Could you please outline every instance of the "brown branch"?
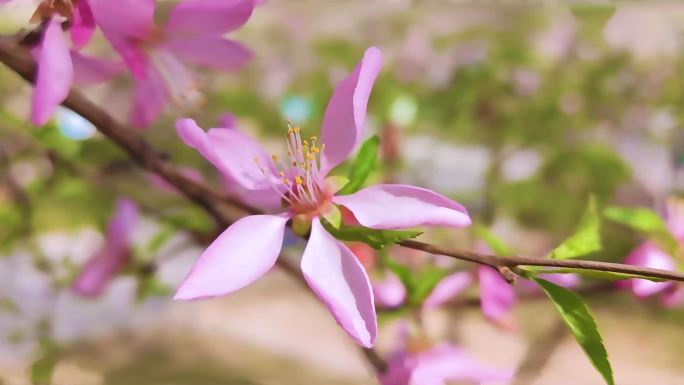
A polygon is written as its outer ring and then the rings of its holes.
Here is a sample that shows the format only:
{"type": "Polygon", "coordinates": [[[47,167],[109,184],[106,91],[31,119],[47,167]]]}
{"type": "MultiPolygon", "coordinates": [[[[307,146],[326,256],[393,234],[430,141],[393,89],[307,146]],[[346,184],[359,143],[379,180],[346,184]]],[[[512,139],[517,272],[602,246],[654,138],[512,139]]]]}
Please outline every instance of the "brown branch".
{"type": "Polygon", "coordinates": [[[684,274],[678,272],[623,264],[597,261],[581,260],[558,260],[545,258],[523,257],[518,256],[502,257],[452,248],[445,248],[436,246],[422,242],[413,240],[408,240],[398,243],[402,246],[438,255],[443,255],[492,267],[498,270],[505,267],[510,268],[521,266],[537,266],[563,268],[572,268],[577,269],[612,272],[637,275],[654,278],[684,282],[684,274]]]}
{"type": "Polygon", "coordinates": [[[513,385],[523,385],[532,383],[539,375],[545,366],[547,365],[553,354],[568,333],[568,327],[563,321],[556,321],[550,329],[533,339],[528,348],[523,358],[517,367],[513,385]]]}

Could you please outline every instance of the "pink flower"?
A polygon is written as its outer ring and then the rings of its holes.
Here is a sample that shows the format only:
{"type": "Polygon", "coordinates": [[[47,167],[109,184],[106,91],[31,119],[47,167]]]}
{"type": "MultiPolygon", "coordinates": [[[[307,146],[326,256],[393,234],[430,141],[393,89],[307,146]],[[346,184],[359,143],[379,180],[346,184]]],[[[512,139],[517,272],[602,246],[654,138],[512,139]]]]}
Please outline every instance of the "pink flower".
{"type": "Polygon", "coordinates": [[[515,323],[512,312],[516,301],[516,296],[512,285],[505,281],[499,272],[492,268],[487,266],[480,266],[478,269],[478,276],[480,287],[480,295],[482,312],[487,319],[509,330],[515,329],[515,323]]]}
{"type": "Polygon", "coordinates": [[[335,195],[336,190],[326,177],[330,170],[345,160],[356,147],[362,136],[368,100],[373,83],[381,67],[381,54],[377,48],[369,48],[351,75],[340,83],[331,97],[323,119],[321,145],[315,137],[303,142],[298,128],[289,128],[287,136],[289,159],[285,162],[276,162],[250,137],[236,130],[215,128],[206,133],[190,119],[180,120],[177,125],[179,134],[186,144],[196,149],[225,175],[249,190],[269,193],[283,202],[284,206],[275,215],[253,215],[242,218],[229,227],[204,251],[175,295],[175,299],[207,298],[231,293],[253,282],[273,266],[281,249],[286,224],[291,218],[311,224],[310,236],[301,261],[301,268],[308,285],[328,307],[339,325],[362,346],[373,346],[377,332],[377,324],[372,290],[365,270],[347,246],[336,239],[325,230],[319,218],[337,204],[348,208],[363,226],[375,229],[398,229],[423,225],[467,226],[471,222],[465,208],[441,195],[425,189],[407,185],[376,185],[347,196],[335,195]]]}
{"type": "MultiPolygon", "coordinates": [[[[84,56],[75,51],[70,50],[61,28],[61,16],[49,9],[39,9],[37,15],[46,17],[46,24],[40,45],[34,48],[32,52],[37,61],[37,73],[32,103],[31,118],[34,125],[42,125],[47,123],[54,113],[56,108],[68,95],[72,83],[83,85],[95,84],[109,79],[119,73],[122,67],[116,62],[84,56]],[[39,11],[49,13],[42,15],[39,11]]],[[[73,10],[71,18],[72,26],[71,38],[75,48],[79,48],[87,43],[94,28],[92,17],[87,2],[82,0],[73,10]]]]}
{"type": "Polygon", "coordinates": [[[406,289],[404,285],[397,275],[390,271],[386,271],[382,277],[373,281],[372,288],[377,305],[383,308],[390,309],[400,307],[405,302],[407,293],[406,289]]]}
{"type": "Polygon", "coordinates": [[[423,309],[434,309],[439,307],[450,301],[468,288],[472,282],[471,274],[467,272],[456,272],[444,278],[435,286],[433,290],[423,303],[423,309]]]}
{"type": "Polygon", "coordinates": [[[243,67],[253,56],[246,47],[234,41],[223,38],[223,34],[241,27],[250,17],[255,5],[254,0],[190,0],[179,3],[171,11],[166,25],[162,29],[154,25],[155,0],[91,0],[91,6],[97,22],[106,37],[128,65],[136,79],[133,98],[133,107],[130,118],[133,125],[146,128],[172,102],[180,104],[196,100],[199,95],[197,78],[186,64],[190,64],[218,70],[231,71],[243,67]]]}
{"type": "MultiPolygon", "coordinates": [[[[672,281],[664,282],[658,282],[642,279],[631,279],[620,283],[625,287],[630,288],[637,297],[644,298],[660,293],[662,294],[661,301],[664,306],[671,307],[681,302],[684,295],[681,286],[672,281]]],[[[651,241],[645,241],[634,250],[625,258],[625,263],[633,265],[669,270],[676,270],[676,263],[672,256],[665,251],[658,245],[651,241]]],[[[665,221],[668,229],[674,238],[679,242],[680,246],[684,245],[684,202],[673,198],[666,202],[665,221]]]]}
{"type": "Polygon", "coordinates": [[[97,297],[101,295],[109,283],[128,262],[130,257],[130,244],[132,235],[136,228],[139,218],[138,210],[136,204],[128,199],[119,199],[114,216],[109,223],[107,230],[105,244],[91,257],[73,283],[71,288],[74,293],[87,297],[97,297]]]}
{"type": "Polygon", "coordinates": [[[403,349],[399,350],[389,359],[387,371],[379,376],[380,381],[382,385],[444,385],[451,381],[481,384],[504,384],[511,380],[513,373],[509,370],[494,369],[484,365],[461,349],[448,343],[441,344],[414,352],[403,349]]]}

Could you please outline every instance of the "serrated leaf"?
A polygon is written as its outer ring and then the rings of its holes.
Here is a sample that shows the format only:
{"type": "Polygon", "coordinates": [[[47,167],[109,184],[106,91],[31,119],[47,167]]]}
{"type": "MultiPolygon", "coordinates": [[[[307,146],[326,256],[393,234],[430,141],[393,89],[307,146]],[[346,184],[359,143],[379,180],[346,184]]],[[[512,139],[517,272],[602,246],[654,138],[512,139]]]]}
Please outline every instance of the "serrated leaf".
{"type": "Polygon", "coordinates": [[[525,267],[527,271],[534,275],[547,274],[579,274],[586,277],[597,279],[609,280],[616,281],[614,280],[637,279],[644,279],[656,282],[663,282],[667,280],[665,279],[643,276],[636,274],[621,273],[615,272],[604,271],[573,268],[563,268],[549,269],[525,267]]]}
{"type": "Polygon", "coordinates": [[[614,385],[613,371],[607,353],[597,326],[588,308],[580,296],[567,289],[542,279],[538,278],[532,278],[544,291],[553,302],[576,339],[581,348],[582,348],[592,364],[602,376],[608,385],[614,385]]]}
{"type": "Polygon", "coordinates": [[[373,136],[365,141],[362,145],[349,171],[348,176],[349,181],[342,189],[338,191],[337,195],[344,195],[351,194],[360,190],[368,177],[375,167],[380,141],[377,136],[373,136]]]}
{"type": "Polygon", "coordinates": [[[478,224],[474,228],[475,233],[477,237],[487,244],[488,247],[491,248],[495,255],[500,256],[512,255],[512,252],[508,246],[496,235],[492,231],[487,228],[483,226],[478,224]]]}
{"type": "Polygon", "coordinates": [[[328,232],[338,239],[345,241],[356,241],[363,242],[376,249],[380,249],[389,244],[397,243],[409,239],[414,238],[422,234],[422,231],[399,230],[377,230],[368,228],[361,226],[351,226],[341,225],[339,229],[335,228],[323,218],[321,222],[328,232]]]}
{"type": "Polygon", "coordinates": [[[601,250],[600,229],[600,220],[597,211],[597,206],[595,198],[591,197],[587,208],[575,233],[564,241],[561,245],[554,249],[550,256],[553,259],[568,259],[575,258],[601,250]]]}

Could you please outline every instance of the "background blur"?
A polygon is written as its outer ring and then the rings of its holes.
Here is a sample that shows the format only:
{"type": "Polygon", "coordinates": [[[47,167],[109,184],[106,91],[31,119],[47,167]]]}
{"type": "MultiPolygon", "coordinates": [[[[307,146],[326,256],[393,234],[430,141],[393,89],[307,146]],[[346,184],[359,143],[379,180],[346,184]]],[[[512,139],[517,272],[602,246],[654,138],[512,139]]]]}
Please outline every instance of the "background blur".
{"type": "MultiPolygon", "coordinates": [[[[277,152],[288,120],[300,125],[306,134],[316,134],[332,88],[373,44],[382,50],[386,62],[370,98],[368,128],[383,138],[385,161],[374,179],[392,179],[430,187],[467,206],[476,222],[488,226],[521,255],[543,255],[572,231],[591,192],[603,203],[657,208],[666,196],[684,192],[684,5],[632,3],[610,7],[586,6],[473,6],[441,1],[268,1],[237,34],[231,35],[254,50],[255,60],[239,73],[205,73],[201,79],[205,97],[193,107],[179,106],[142,134],[179,165],[196,168],[211,182],[221,183],[214,169],[179,140],[173,127],[176,118],[190,116],[209,128],[227,111],[236,115],[238,127],[259,136],[277,152]]],[[[171,302],[169,297],[201,250],[196,241],[214,228],[209,217],[171,191],[163,190],[95,130],[65,109],[50,125],[38,129],[27,122],[31,88],[5,68],[0,66],[0,364],[0,384],[28,384],[27,368],[39,358],[55,362],[55,385],[373,384],[375,380],[355,346],[311,295],[278,270],[230,297],[189,303],[171,302]],[[120,195],[138,201],[146,218],[135,234],[135,255],[158,266],[153,275],[127,274],[115,279],[103,297],[92,301],[76,297],[66,289],[78,268],[103,242],[102,231],[120,195]]],[[[629,292],[609,291],[586,296],[601,328],[619,385],[682,384],[684,310],[661,308],[656,301],[638,301],[629,292]]],[[[500,368],[515,368],[530,345],[554,337],[561,341],[535,385],[603,383],[570,335],[554,332],[559,318],[549,301],[521,301],[516,311],[517,331],[504,331],[484,321],[478,307],[464,306],[431,315],[436,331],[459,342],[480,359],[500,368]]],[[[87,95],[123,121],[130,105],[130,79],[123,75],[112,83],[85,89],[87,95]]],[[[620,261],[641,239],[623,227],[605,223],[604,251],[595,258],[620,261]]],[[[33,6],[8,5],[0,7],[0,31],[8,35],[26,27],[33,6]]],[[[467,230],[426,234],[433,242],[475,248],[475,237],[467,230]]],[[[392,318],[383,319],[379,350],[392,349],[392,318]]],[[[113,53],[100,36],[90,52],[109,57],[113,53]]],[[[160,20],[171,3],[161,2],[160,20]]]]}

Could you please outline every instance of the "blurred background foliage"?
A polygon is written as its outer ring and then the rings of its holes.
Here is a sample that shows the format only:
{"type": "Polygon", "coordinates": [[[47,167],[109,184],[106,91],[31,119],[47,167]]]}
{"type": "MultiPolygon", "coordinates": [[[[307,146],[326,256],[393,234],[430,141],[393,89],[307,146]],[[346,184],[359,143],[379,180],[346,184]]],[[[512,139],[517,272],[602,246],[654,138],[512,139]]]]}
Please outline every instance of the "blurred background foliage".
{"type": "MultiPolygon", "coordinates": [[[[665,197],[684,192],[684,141],[684,59],[681,33],[684,7],[675,4],[602,6],[478,6],[400,1],[311,3],[273,0],[258,8],[248,25],[233,36],[253,49],[255,61],[235,74],[202,73],[203,101],[196,106],[176,106],[143,135],[178,165],[195,168],[212,183],[223,184],[213,167],[179,141],[173,125],[176,118],[190,116],[206,127],[214,126],[225,112],[236,115],[238,127],[261,137],[274,152],[280,151],[287,120],[301,126],[306,134],[316,134],[333,85],[358,61],[366,47],[374,45],[382,49],[386,62],[370,98],[368,128],[383,139],[383,161],[373,179],[410,182],[431,187],[464,203],[477,223],[493,228],[516,252],[544,255],[575,228],[591,193],[603,204],[646,206],[659,210],[665,197]]],[[[0,69],[0,251],[9,258],[25,247],[41,257],[40,235],[53,231],[70,231],[90,227],[102,231],[118,196],[132,197],[156,224],[136,257],[146,262],[158,257],[162,237],[177,230],[189,230],[200,239],[214,228],[209,217],[173,192],[159,188],[116,147],[67,110],[61,111],[53,122],[39,129],[26,122],[30,89],[5,67],[0,69]]],[[[85,89],[87,94],[120,120],[126,119],[131,81],[123,75],[110,84],[85,89]]],[[[638,235],[623,227],[605,224],[604,249],[596,258],[618,261],[638,242],[638,235]]],[[[23,29],[22,8],[0,10],[0,25],[6,34],[23,29]]],[[[61,260],[50,259],[45,267],[58,285],[68,281],[69,274],[54,272],[77,267],[66,254],[61,260]]],[[[472,248],[474,236],[435,231],[433,239],[472,248]]],[[[135,380],[113,373],[111,383],[193,383],[190,379],[135,380]]],[[[91,51],[107,56],[111,51],[100,38],[91,51]]],[[[160,19],[170,3],[162,1],[160,19]]]]}

